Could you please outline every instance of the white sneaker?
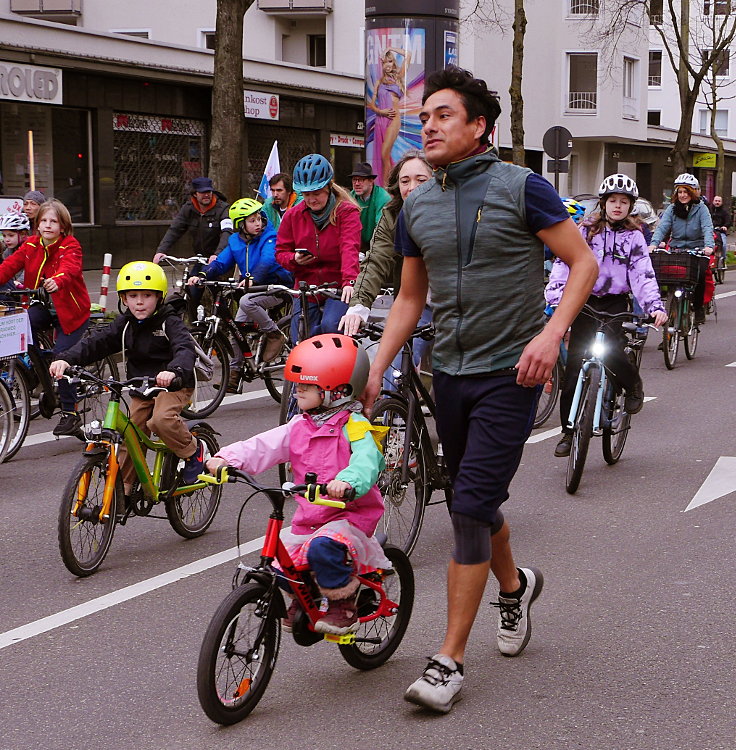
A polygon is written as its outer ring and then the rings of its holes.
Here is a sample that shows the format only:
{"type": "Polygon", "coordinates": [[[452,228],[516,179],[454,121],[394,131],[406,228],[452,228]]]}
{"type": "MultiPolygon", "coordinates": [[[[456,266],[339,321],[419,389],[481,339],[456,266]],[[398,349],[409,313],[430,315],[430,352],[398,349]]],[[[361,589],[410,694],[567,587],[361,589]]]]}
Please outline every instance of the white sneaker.
{"type": "Polygon", "coordinates": [[[443,713],[449,712],[453,704],[461,698],[460,692],[462,687],[463,676],[458,670],[456,662],[450,657],[442,654],[438,654],[431,658],[421,677],[409,686],[404,695],[406,701],[431,710],[443,713]]]}
{"type": "Polygon", "coordinates": [[[543,587],[544,580],[541,572],[533,568],[520,568],[526,578],[526,587],[520,598],[508,598],[499,596],[498,602],[491,605],[499,608],[499,619],[497,635],[497,642],[499,650],[504,656],[516,656],[524,650],[531,636],[532,627],[530,617],[531,605],[539,595],[543,587]]]}

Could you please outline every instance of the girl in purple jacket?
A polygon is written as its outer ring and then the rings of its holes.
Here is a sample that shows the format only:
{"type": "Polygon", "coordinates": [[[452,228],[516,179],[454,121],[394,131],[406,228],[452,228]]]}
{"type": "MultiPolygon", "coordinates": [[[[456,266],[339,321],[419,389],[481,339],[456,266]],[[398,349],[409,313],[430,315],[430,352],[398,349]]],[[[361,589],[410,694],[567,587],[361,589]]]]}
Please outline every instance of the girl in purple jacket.
{"type": "MultiPolygon", "coordinates": [[[[282,539],[296,565],[309,564],[323,596],[324,616],[315,625],[316,631],[343,635],[358,628],[357,608],[358,574],[391,566],[374,534],[384,509],[383,500],[375,484],[385,465],[380,440],[388,428],[376,427],[361,415],[362,404],[357,400],[365,386],[370,365],[367,354],[353,338],[337,334],[322,334],[299,343],[290,353],[285,366],[285,379],[296,383],[296,399],[302,412],[286,424],[223,448],[207,462],[207,469],[214,473],[219,466],[229,465],[255,475],[280,463],[291,462],[294,483],[303,484],[307,472],[316,472],[318,483],[326,483],[329,496],[338,499],[355,488],[355,499],[342,509],[311,504],[302,496],[295,497],[298,507],[293,517],[290,532],[282,531],[282,539]]],[[[284,625],[288,631],[298,611],[299,603],[293,600],[284,625]]]]}
{"type": "MultiPolygon", "coordinates": [[[[580,231],[598,260],[600,275],[586,304],[597,310],[612,314],[629,310],[629,292],[633,293],[646,315],[653,315],[655,325],[663,325],[667,319],[643,234],[629,217],[639,193],[636,183],[626,175],[616,174],[605,178],[599,189],[600,212],[580,226],[580,231]]],[[[555,451],[555,457],[569,456],[573,431],[566,426],[583,357],[595,334],[597,322],[583,312],[572,322],[568,347],[568,355],[560,399],[560,411],[563,433],[555,451]]],[[[625,410],[631,415],[641,410],[644,397],[643,384],[637,368],[631,363],[624,350],[626,339],[619,323],[608,327],[608,339],[612,346],[606,357],[606,365],[625,394],[625,410]]],[[[560,301],[569,273],[567,265],[558,258],[554,263],[545,292],[547,303],[555,307],[560,301]]]]}

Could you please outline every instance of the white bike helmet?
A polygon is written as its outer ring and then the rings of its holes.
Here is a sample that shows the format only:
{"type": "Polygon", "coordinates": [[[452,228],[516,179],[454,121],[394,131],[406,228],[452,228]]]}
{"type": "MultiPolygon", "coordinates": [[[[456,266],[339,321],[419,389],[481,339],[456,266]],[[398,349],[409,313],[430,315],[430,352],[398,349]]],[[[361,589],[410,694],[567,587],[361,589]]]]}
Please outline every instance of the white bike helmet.
{"type": "Polygon", "coordinates": [[[8,213],[0,216],[0,231],[6,230],[19,232],[22,231],[30,231],[30,223],[28,218],[25,214],[13,212],[8,213]]]}
{"type": "Polygon", "coordinates": [[[679,186],[687,186],[698,191],[700,188],[699,182],[694,175],[687,173],[681,173],[674,181],[674,187],[676,188],[679,186]]]}
{"type": "Polygon", "coordinates": [[[599,188],[598,195],[602,202],[610,195],[616,193],[628,195],[632,198],[632,204],[639,196],[638,188],[634,180],[624,174],[619,173],[608,176],[604,179],[599,188]]]}

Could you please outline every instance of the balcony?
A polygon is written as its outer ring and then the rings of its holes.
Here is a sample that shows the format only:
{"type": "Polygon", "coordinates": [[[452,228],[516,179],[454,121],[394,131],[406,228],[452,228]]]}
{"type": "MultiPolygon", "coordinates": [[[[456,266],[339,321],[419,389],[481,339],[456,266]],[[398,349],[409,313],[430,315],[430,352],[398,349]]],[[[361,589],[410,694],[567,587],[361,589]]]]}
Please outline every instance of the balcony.
{"type": "Polygon", "coordinates": [[[58,18],[76,18],[82,15],[82,0],[10,0],[10,8],[11,12],[32,17],[37,17],[42,19],[51,17],[58,18]]]}
{"type": "Polygon", "coordinates": [[[568,111],[578,112],[595,113],[597,109],[597,92],[593,91],[586,91],[584,92],[569,92],[568,99],[568,111]]]}
{"type": "Polygon", "coordinates": [[[296,17],[294,16],[309,17],[325,16],[333,11],[333,0],[258,0],[257,5],[258,9],[270,15],[296,17]]]}

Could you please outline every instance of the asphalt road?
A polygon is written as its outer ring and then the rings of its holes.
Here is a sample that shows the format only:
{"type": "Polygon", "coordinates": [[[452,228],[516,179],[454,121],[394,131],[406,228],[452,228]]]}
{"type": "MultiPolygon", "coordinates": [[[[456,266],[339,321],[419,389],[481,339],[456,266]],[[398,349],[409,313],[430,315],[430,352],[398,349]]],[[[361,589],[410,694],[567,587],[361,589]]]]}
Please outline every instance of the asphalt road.
{"type": "MultiPolygon", "coordinates": [[[[58,496],[81,450],[78,441],[51,439],[52,422],[33,422],[37,442],[0,467],[0,706],[1,750],[111,748],[138,750],[254,748],[414,748],[627,749],[733,748],[736,720],[733,704],[735,627],[733,617],[735,558],[731,488],[736,490],[736,468],[722,457],[736,456],[732,404],[736,395],[735,367],[736,273],[719,291],[719,319],[703,329],[696,359],[667,372],[654,335],[647,343],[642,368],[648,402],[634,421],[622,461],[611,468],[602,459],[599,439],[594,439],[579,492],[571,497],[564,490],[565,460],[553,458],[555,417],[531,438],[506,506],[517,562],[541,568],[546,586],[533,611],[533,636],[525,652],[515,660],[502,657],[495,648],[495,611],[487,605],[497,591],[491,581],[467,653],[464,698],[447,717],[427,714],[402,701],[402,693],[438,647],[444,627],[444,578],[452,539],[443,506],[429,508],[414,556],[417,593],[412,621],[400,649],[382,669],[363,673],[352,670],[329,643],[302,649],[285,635],[275,675],[260,705],[241,725],[222,729],[209,722],[198,705],[195,682],[197,654],[207,623],[230,588],[234,560],[213,564],[207,557],[232,549],[241,497],[237,487],[228,487],[214,525],[200,540],[179,539],[165,520],[137,519],[117,530],[110,553],[98,574],[80,581],[68,573],[60,560],[56,538],[58,496]],[[707,479],[699,500],[721,496],[684,512],[707,479]],[[67,610],[88,603],[88,611],[67,610]]],[[[211,419],[225,445],[276,424],[278,407],[265,396],[224,406],[211,419]]],[[[268,508],[263,499],[248,506],[243,525],[244,539],[257,539],[264,531],[268,508]]]]}

